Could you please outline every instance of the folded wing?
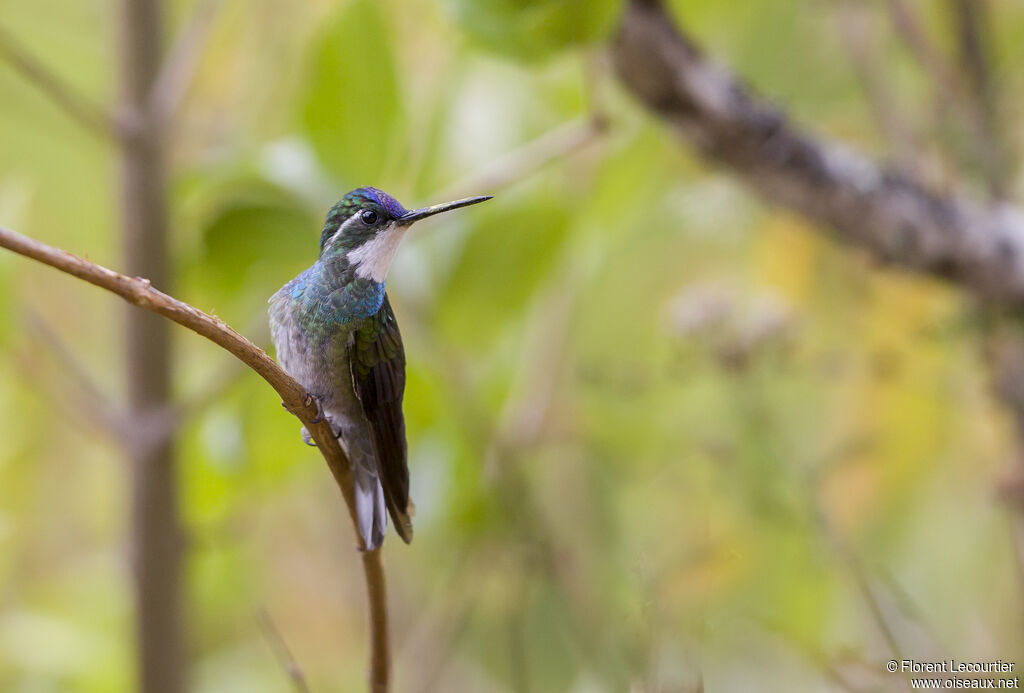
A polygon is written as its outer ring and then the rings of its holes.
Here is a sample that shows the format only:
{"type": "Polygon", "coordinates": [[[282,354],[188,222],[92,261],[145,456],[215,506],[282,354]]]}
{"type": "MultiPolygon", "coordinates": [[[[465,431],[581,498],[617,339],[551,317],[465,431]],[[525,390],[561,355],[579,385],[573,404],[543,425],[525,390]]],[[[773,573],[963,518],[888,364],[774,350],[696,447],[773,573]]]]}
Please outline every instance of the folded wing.
{"type": "Polygon", "coordinates": [[[404,418],[402,407],[405,384],[405,357],[401,336],[389,300],[385,294],[380,310],[355,332],[349,346],[349,359],[354,389],[371,428],[380,479],[389,513],[401,538],[408,544],[412,538],[412,523],[408,513],[409,497],[409,480],[404,418]]]}

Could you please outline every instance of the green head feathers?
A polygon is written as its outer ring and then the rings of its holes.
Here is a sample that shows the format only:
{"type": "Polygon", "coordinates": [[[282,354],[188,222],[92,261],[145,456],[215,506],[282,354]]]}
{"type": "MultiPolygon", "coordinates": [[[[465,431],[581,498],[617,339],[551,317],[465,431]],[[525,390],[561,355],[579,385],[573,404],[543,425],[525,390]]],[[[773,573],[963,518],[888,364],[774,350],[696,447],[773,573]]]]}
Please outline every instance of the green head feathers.
{"type": "Polygon", "coordinates": [[[410,211],[390,195],[376,188],[367,186],[352,190],[330,209],[321,233],[320,248],[322,254],[332,243],[332,239],[342,232],[334,243],[343,250],[353,250],[374,239],[379,231],[388,229],[395,225],[405,227],[420,219],[439,213],[489,200],[490,196],[473,197],[410,211]]]}

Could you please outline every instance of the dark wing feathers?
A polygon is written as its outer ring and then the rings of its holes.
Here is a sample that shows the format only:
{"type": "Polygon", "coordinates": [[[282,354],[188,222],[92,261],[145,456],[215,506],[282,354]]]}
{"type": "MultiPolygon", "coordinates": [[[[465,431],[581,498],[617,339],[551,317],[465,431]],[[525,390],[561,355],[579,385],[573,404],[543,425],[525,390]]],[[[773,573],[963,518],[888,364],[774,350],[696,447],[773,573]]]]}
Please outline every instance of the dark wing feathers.
{"type": "Polygon", "coordinates": [[[399,535],[408,543],[412,537],[412,524],[408,514],[409,496],[409,481],[404,417],[402,407],[405,384],[405,356],[400,333],[387,295],[377,313],[355,331],[349,347],[349,359],[354,389],[372,430],[379,473],[388,509],[399,535]]]}

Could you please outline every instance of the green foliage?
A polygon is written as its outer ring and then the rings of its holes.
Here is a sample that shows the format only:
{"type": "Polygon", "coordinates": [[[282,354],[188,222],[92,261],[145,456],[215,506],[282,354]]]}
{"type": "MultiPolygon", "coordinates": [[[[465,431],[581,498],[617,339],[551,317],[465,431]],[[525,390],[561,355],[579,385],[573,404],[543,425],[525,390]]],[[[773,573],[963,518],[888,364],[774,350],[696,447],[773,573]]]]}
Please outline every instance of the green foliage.
{"type": "Polygon", "coordinates": [[[392,46],[392,32],[381,12],[380,4],[372,0],[355,0],[345,5],[317,36],[311,52],[310,72],[302,101],[302,121],[306,132],[323,166],[352,187],[377,180],[391,155],[399,145],[403,119],[397,72],[392,46]]]}
{"type": "Polygon", "coordinates": [[[605,38],[610,32],[621,5],[621,0],[445,0],[461,27],[480,47],[526,62],[540,60],[559,50],[605,38]]]}
{"type": "MultiPolygon", "coordinates": [[[[410,363],[405,401],[417,539],[408,548],[390,536],[385,548],[398,690],[551,691],[693,690],[698,668],[715,691],[821,691],[831,685],[820,671],[823,654],[844,663],[886,650],[854,571],[861,570],[908,643],[921,631],[959,656],[987,642],[985,656],[1011,658],[1022,646],[1018,614],[1005,603],[1021,589],[1005,509],[993,500],[993,480],[1013,453],[1011,427],[991,401],[969,308],[949,289],[876,270],[702,164],[676,135],[633,104],[590,55],[614,30],[618,0],[349,0],[339,3],[229,3],[182,108],[172,146],[174,294],[218,315],[267,348],[266,298],[314,260],[325,210],[355,184],[379,184],[410,205],[440,202],[453,180],[495,200],[424,223],[406,239],[387,282],[410,363]],[[596,100],[611,129],[584,148],[503,180],[538,152],[535,138],[585,116],[596,100]]],[[[175,393],[191,407],[176,440],[182,513],[186,524],[190,675],[195,691],[281,691],[288,683],[254,616],[267,609],[316,692],[361,690],[365,679],[364,588],[348,519],[330,474],[266,384],[248,372],[233,378],[225,354],[190,333],[175,329],[175,393]]],[[[0,652],[0,691],[127,690],[133,685],[133,622],[125,545],[128,484],[118,444],[102,430],[61,375],[46,347],[21,329],[19,301],[26,300],[67,336],[71,352],[116,401],[124,377],[118,338],[124,307],[110,296],[0,252],[0,652]]],[[[812,129],[883,151],[884,146],[836,33],[835,5],[856,5],[886,27],[882,5],[778,0],[671,0],[672,9],[706,46],[812,129]]],[[[0,223],[119,268],[112,150],[77,127],[11,71],[0,72],[0,223]]],[[[97,102],[116,92],[109,32],[67,0],[13,0],[3,23],[97,102]]],[[[932,123],[932,87],[891,31],[874,36],[899,88],[892,93],[910,123],[932,123]]],[[[1006,66],[1023,51],[1024,11],[1002,3],[995,37],[1006,66]]],[[[1008,94],[1024,89],[1024,74],[1004,69],[998,79],[1008,94]]],[[[927,29],[940,39],[942,14],[928,8],[927,29]]]]}
{"type": "Polygon", "coordinates": [[[540,283],[548,278],[563,249],[572,214],[558,199],[543,194],[498,201],[481,208],[477,224],[470,230],[459,255],[441,290],[438,302],[453,309],[444,311],[442,325],[455,342],[473,348],[485,348],[488,342],[505,330],[516,328],[508,317],[521,314],[529,298],[534,295],[540,283]]]}
{"type": "Polygon", "coordinates": [[[215,289],[229,294],[237,292],[251,281],[267,287],[268,281],[266,271],[268,267],[292,267],[315,258],[318,240],[315,233],[315,218],[305,210],[297,206],[264,202],[229,201],[224,207],[218,210],[203,231],[203,254],[201,258],[207,279],[215,289]]]}
{"type": "Polygon", "coordinates": [[[307,204],[276,185],[250,176],[208,181],[205,188],[189,193],[190,205],[194,208],[195,244],[182,263],[182,277],[188,290],[203,298],[193,299],[217,311],[222,318],[245,325],[251,324],[253,315],[265,309],[266,300],[285,282],[315,260],[318,247],[320,217],[311,210],[307,204]]]}

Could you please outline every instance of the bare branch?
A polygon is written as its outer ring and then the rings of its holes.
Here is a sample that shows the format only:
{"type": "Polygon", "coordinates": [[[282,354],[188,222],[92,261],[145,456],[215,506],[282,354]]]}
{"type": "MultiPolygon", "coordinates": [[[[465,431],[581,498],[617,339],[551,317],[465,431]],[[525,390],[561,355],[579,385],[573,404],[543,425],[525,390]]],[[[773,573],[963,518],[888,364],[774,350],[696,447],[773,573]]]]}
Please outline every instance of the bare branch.
{"type": "Polygon", "coordinates": [[[895,28],[906,44],[910,52],[922,67],[932,78],[942,99],[951,104],[956,104],[961,88],[956,72],[947,62],[940,51],[929,38],[919,18],[907,4],[906,0],[888,0],[888,6],[895,28]]]}
{"type": "Polygon", "coordinates": [[[883,167],[838,143],[813,136],[792,125],[780,110],[755,96],[738,78],[705,58],[693,41],[678,31],[658,0],[630,0],[613,47],[613,57],[621,80],[638,98],[675,129],[707,159],[726,168],[770,203],[793,210],[816,224],[833,230],[842,241],[866,250],[874,257],[921,273],[953,280],[989,300],[1024,304],[1024,212],[1005,205],[985,207],[961,196],[941,196],[927,190],[919,180],[883,167]]]}
{"type": "Polygon", "coordinates": [[[7,28],[0,27],[0,57],[27,80],[33,84],[63,111],[67,115],[88,130],[105,138],[117,139],[119,129],[115,120],[98,105],[62,80],[33,56],[7,28]]]}
{"type": "Polygon", "coordinates": [[[897,163],[905,170],[916,171],[920,168],[918,164],[920,147],[916,135],[907,122],[896,101],[891,82],[887,79],[875,29],[870,23],[872,19],[872,9],[857,0],[835,0],[839,33],[850,61],[887,148],[895,153],[897,163]]]}
{"type": "Polygon", "coordinates": [[[292,654],[280,632],[275,625],[266,609],[260,608],[257,615],[260,625],[274,653],[289,679],[298,693],[310,693],[302,670],[292,654]]]}
{"type": "Polygon", "coordinates": [[[997,92],[992,74],[987,5],[984,0],[949,0],[950,7],[956,30],[962,69],[970,99],[966,99],[971,119],[971,128],[979,164],[991,194],[996,199],[1006,198],[1008,160],[998,117],[997,92]]]}
{"type": "MultiPolygon", "coordinates": [[[[820,500],[819,476],[820,472],[811,472],[802,485],[804,500],[814,524],[823,538],[846,567],[875,627],[885,642],[891,656],[899,660],[903,659],[901,646],[892,625],[892,620],[875,591],[867,571],[856,553],[828,516],[820,500]]],[[[909,682],[904,679],[903,684],[909,689],[909,682]]]]}
{"type": "Polygon", "coordinates": [[[61,414],[69,421],[75,422],[86,432],[103,436],[120,441],[125,436],[124,416],[115,416],[116,412],[107,412],[98,407],[83,406],[88,399],[73,382],[69,383],[65,380],[58,380],[53,368],[46,367],[41,363],[39,350],[27,344],[13,346],[9,353],[16,367],[15,371],[25,384],[35,390],[39,390],[41,395],[47,402],[60,409],[61,414]]]}
{"type": "Polygon", "coordinates": [[[159,122],[167,123],[178,109],[198,67],[203,50],[212,28],[214,18],[222,0],[200,0],[185,26],[181,29],[160,69],[149,97],[149,107],[159,122]]]}
{"type": "Polygon", "coordinates": [[[62,400],[70,395],[76,403],[70,406],[89,422],[100,426],[103,431],[119,439],[123,438],[127,432],[127,424],[125,414],[119,406],[106,395],[62,339],[37,311],[27,308],[23,312],[26,329],[36,342],[45,345],[66,377],[64,394],[62,400]]]}
{"type": "MultiPolygon", "coordinates": [[[[390,668],[389,639],[388,631],[386,585],[382,564],[380,558],[380,549],[372,551],[362,551],[363,565],[369,610],[371,655],[369,673],[370,689],[372,693],[387,693],[389,688],[390,668]]],[[[349,502],[349,511],[354,513],[354,504],[349,502]]],[[[330,435],[331,440],[337,445],[336,440],[330,435]]],[[[351,481],[348,491],[351,495],[351,481]]]]}
{"type": "MultiPolygon", "coordinates": [[[[55,268],[120,296],[128,302],[169,319],[208,339],[229,352],[262,377],[280,396],[284,406],[302,422],[317,444],[344,498],[354,527],[356,522],[353,485],[349,462],[325,419],[315,422],[317,406],[313,398],[271,358],[258,347],[221,320],[153,288],[147,279],[123,275],[62,250],[0,227],[0,246],[55,268]]],[[[374,692],[387,691],[389,686],[390,662],[385,585],[379,550],[366,551],[360,535],[356,532],[367,583],[371,636],[371,687],[374,692]]]]}

